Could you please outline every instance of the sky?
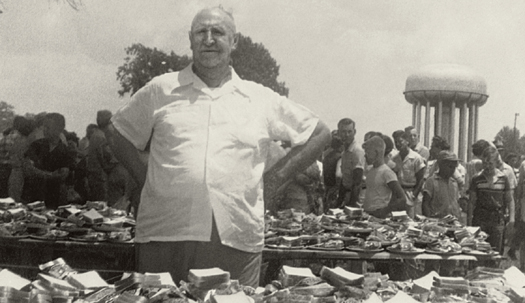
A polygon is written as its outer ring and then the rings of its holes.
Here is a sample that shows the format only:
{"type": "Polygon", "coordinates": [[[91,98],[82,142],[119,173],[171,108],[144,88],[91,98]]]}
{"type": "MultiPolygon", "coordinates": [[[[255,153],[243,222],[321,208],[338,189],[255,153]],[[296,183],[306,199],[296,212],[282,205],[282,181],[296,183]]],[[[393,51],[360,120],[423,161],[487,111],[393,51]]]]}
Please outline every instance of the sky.
{"type": "Polygon", "coordinates": [[[129,96],[119,97],[117,92],[120,87],[116,77],[117,68],[124,63],[125,49],[135,43],[182,55],[190,55],[188,32],[193,16],[202,8],[219,5],[232,12],[239,32],[266,47],[280,66],[280,79],[290,90],[289,98],[311,109],[333,130],[341,118],[348,117],[356,121],[357,140],[361,142],[363,134],[372,130],[389,134],[412,123],[412,107],[403,97],[407,77],[429,64],[450,63],[467,66],[486,80],[489,99],[480,109],[478,137],[491,140],[503,126],[513,127],[517,112],[517,128],[525,131],[525,1],[459,0],[403,0],[389,1],[367,0],[249,0],[200,1],[150,0],[98,0],[82,1],[78,10],[74,10],[63,0],[32,1],[24,0],[0,0],[0,100],[13,105],[16,113],[61,112],[66,118],[66,128],[82,137],[88,124],[94,123],[97,110],[108,109],[114,112],[128,101],[129,96]]]}

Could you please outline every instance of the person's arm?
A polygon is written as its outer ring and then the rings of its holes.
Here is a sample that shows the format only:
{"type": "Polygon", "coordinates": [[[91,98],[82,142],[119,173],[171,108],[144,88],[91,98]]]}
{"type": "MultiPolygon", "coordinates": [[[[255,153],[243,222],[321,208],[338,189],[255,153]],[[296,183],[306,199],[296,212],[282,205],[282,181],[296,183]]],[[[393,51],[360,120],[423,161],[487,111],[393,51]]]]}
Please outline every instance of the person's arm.
{"type": "Polygon", "coordinates": [[[520,165],[519,174],[519,178],[516,190],[515,198],[515,203],[521,203],[521,212],[520,217],[522,222],[525,222],[525,169],[525,162],[524,162],[520,165]]]}
{"type": "Polygon", "coordinates": [[[53,173],[48,171],[41,170],[34,166],[34,164],[32,160],[27,157],[23,159],[22,165],[23,171],[25,176],[31,176],[46,180],[52,178],[53,173]]]}
{"type": "Polygon", "coordinates": [[[352,172],[352,185],[351,189],[349,189],[350,193],[350,197],[348,203],[348,205],[354,207],[356,206],[358,201],[359,201],[359,196],[361,188],[363,177],[363,168],[355,168],[352,172]]]}
{"type": "Polygon", "coordinates": [[[117,129],[110,122],[107,125],[103,124],[99,127],[104,131],[108,144],[117,160],[128,170],[139,188],[142,188],[145,183],[147,171],[147,163],[144,162],[139,152],[131,142],[119,133],[117,129]]]}
{"type": "Polygon", "coordinates": [[[426,167],[422,167],[415,175],[416,179],[416,184],[413,191],[414,196],[417,200],[417,198],[421,190],[425,180],[424,179],[424,178],[426,167]]]}
{"type": "Polygon", "coordinates": [[[510,184],[507,179],[506,184],[504,198],[507,206],[508,208],[509,219],[509,223],[513,224],[515,221],[515,209],[514,192],[512,188],[511,190],[510,184]]]}
{"type": "Polygon", "coordinates": [[[470,192],[469,196],[469,200],[467,212],[467,224],[468,226],[472,226],[473,212],[476,206],[477,200],[477,195],[476,191],[471,189],[470,192]]]}
{"type": "Polygon", "coordinates": [[[434,176],[433,178],[432,176],[425,180],[422,189],[422,215],[426,216],[427,217],[431,217],[432,215],[432,208],[431,204],[432,198],[434,195],[434,176]]]}
{"type": "Polygon", "coordinates": [[[431,213],[430,204],[431,198],[429,193],[425,191],[423,192],[422,209],[422,215],[428,217],[429,217],[431,213]]]}
{"type": "Polygon", "coordinates": [[[388,185],[388,186],[392,192],[392,196],[390,201],[387,207],[388,211],[388,212],[406,210],[406,196],[399,182],[397,181],[392,181],[386,184],[388,185]]]}
{"type": "MultiPolygon", "coordinates": [[[[283,184],[294,176],[298,172],[303,172],[315,161],[324,148],[331,140],[331,136],[329,128],[321,121],[319,121],[310,137],[305,144],[293,147],[287,155],[282,158],[271,168],[263,175],[264,183],[264,193],[270,195],[274,196],[282,190],[283,184]]],[[[270,196],[266,198],[272,198],[270,196]]]]}
{"type": "Polygon", "coordinates": [[[378,218],[386,218],[393,211],[397,211],[406,210],[406,197],[403,190],[401,186],[397,180],[386,183],[392,192],[392,196],[389,204],[385,207],[372,212],[370,214],[378,218]]]}

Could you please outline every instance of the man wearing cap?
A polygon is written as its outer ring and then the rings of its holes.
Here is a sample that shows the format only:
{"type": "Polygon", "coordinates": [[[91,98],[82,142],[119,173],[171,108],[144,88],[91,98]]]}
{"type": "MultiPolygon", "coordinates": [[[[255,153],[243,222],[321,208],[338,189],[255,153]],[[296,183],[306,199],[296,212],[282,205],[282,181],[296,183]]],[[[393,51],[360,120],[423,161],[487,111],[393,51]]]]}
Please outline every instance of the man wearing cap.
{"type": "Polygon", "coordinates": [[[452,215],[459,219],[461,218],[461,210],[458,203],[459,193],[457,180],[452,177],[458,165],[459,160],[454,153],[447,150],[442,150],[437,157],[437,163],[439,170],[430,176],[425,182],[423,188],[422,214],[425,216],[435,218],[442,218],[448,215],[452,215]]]}

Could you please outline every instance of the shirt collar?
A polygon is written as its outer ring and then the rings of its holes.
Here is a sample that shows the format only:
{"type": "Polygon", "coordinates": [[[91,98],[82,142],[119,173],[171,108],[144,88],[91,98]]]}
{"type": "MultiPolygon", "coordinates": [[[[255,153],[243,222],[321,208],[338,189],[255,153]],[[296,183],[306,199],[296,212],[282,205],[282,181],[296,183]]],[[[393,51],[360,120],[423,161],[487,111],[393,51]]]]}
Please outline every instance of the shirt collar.
{"type": "Polygon", "coordinates": [[[248,89],[241,78],[237,75],[234,69],[230,66],[231,75],[222,81],[221,85],[217,88],[210,88],[194,73],[192,69],[193,63],[184,68],[180,73],[179,82],[181,86],[191,85],[195,88],[213,97],[218,97],[231,92],[237,91],[245,95],[248,93],[248,89]]]}
{"type": "MultiPolygon", "coordinates": [[[[504,177],[506,176],[505,173],[500,170],[501,169],[495,168],[495,176],[498,177],[504,177]]],[[[485,171],[483,170],[479,172],[481,173],[480,174],[484,176],[485,178],[486,176],[483,172],[485,171]]]]}
{"type": "Polygon", "coordinates": [[[345,150],[346,151],[350,151],[355,147],[356,143],[355,138],[354,141],[352,141],[345,150]]]}
{"type": "Polygon", "coordinates": [[[409,151],[406,157],[404,158],[407,159],[412,159],[416,158],[416,157],[418,154],[416,152],[409,148],[409,151]]]}

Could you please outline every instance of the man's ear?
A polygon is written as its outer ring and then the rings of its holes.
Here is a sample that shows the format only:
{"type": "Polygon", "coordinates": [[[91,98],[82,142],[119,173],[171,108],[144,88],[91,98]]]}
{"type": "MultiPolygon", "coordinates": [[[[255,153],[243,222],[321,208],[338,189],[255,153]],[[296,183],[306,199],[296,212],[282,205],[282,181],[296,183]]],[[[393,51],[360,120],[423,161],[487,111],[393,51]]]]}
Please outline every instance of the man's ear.
{"type": "Polygon", "coordinates": [[[233,39],[232,51],[233,49],[234,51],[237,47],[238,42],[239,38],[239,33],[235,33],[233,36],[234,41],[233,39]]]}

